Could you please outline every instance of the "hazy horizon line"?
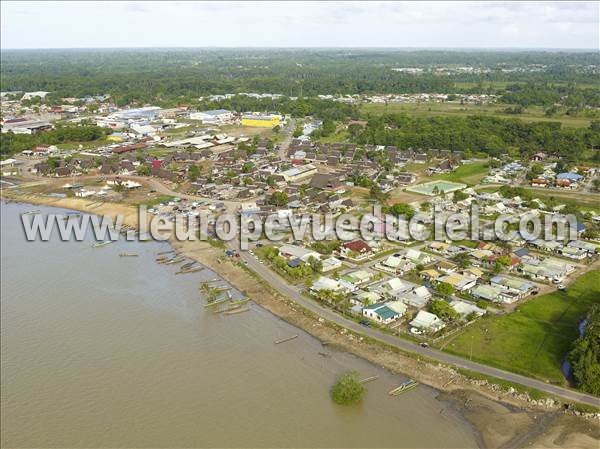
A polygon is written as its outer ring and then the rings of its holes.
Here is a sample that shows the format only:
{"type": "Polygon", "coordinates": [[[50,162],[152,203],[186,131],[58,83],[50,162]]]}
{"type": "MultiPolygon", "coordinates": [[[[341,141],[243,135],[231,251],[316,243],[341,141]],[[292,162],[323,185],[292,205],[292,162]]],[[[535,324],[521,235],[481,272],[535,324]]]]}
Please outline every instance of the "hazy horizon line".
{"type": "Polygon", "coordinates": [[[245,46],[242,45],[238,46],[122,46],[116,47],[112,46],[106,47],[4,47],[0,46],[0,51],[54,50],[134,50],[191,49],[258,50],[287,50],[285,49],[306,50],[389,50],[424,51],[434,50],[461,51],[471,50],[476,51],[486,50],[489,51],[558,51],[562,52],[566,51],[579,52],[596,52],[600,54],[600,50],[596,47],[471,47],[464,46],[442,47],[430,46],[424,47],[402,46],[245,46]]]}

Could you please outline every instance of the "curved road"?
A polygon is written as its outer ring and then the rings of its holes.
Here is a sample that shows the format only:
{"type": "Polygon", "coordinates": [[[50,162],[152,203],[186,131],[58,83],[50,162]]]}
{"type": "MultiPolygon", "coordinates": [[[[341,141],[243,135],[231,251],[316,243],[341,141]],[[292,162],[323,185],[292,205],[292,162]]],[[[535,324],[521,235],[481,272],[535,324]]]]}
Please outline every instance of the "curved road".
{"type": "MultiPolygon", "coordinates": [[[[239,241],[235,239],[231,242],[248,266],[281,294],[289,298],[307,309],[332,322],[358,333],[363,334],[400,349],[404,351],[413,353],[444,363],[532,388],[564,399],[598,407],[600,407],[600,398],[588,394],[546,383],[542,381],[482,364],[430,348],[424,348],[417,344],[382,332],[376,329],[364,327],[324,306],[303,296],[298,288],[289,284],[265,265],[260,263],[245,251],[239,251],[239,241]]],[[[136,176],[126,176],[150,185],[160,193],[172,195],[192,200],[204,198],[193,195],[188,195],[173,191],[155,178],[136,176]]],[[[236,202],[225,202],[229,209],[235,208],[236,202]]],[[[93,178],[98,178],[98,175],[77,177],[78,179],[93,178]]],[[[118,175],[110,175],[106,178],[115,177],[118,175]]]]}
{"type": "MultiPolygon", "coordinates": [[[[584,393],[550,384],[531,378],[475,362],[450,354],[430,348],[424,348],[417,344],[382,332],[376,329],[365,327],[303,296],[298,288],[289,284],[278,275],[245,251],[239,251],[241,257],[249,267],[280,293],[296,302],[311,311],[328,320],[358,333],[363,334],[405,351],[413,353],[444,363],[532,388],[560,397],[566,400],[578,402],[593,406],[600,407],[600,398],[584,393]]],[[[239,242],[235,241],[235,245],[239,250],[239,242]]]]}

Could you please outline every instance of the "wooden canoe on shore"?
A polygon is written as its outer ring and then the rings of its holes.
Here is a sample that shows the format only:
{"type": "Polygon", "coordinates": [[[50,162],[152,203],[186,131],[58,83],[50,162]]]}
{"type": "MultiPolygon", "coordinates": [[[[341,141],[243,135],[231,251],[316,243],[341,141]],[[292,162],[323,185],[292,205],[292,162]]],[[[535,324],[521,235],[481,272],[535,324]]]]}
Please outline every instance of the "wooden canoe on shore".
{"type": "Polygon", "coordinates": [[[277,344],[280,344],[285,342],[290,341],[297,338],[300,335],[296,334],[294,335],[283,339],[277,340],[273,343],[277,344]]]}
{"type": "Polygon", "coordinates": [[[404,382],[398,387],[390,391],[388,394],[393,396],[397,396],[405,392],[418,386],[419,384],[418,382],[412,379],[408,379],[408,380],[404,382]]]}
{"type": "Polygon", "coordinates": [[[242,306],[238,305],[233,305],[235,306],[227,307],[229,308],[214,311],[214,313],[218,314],[222,313],[226,313],[231,311],[239,309],[242,306]]]}
{"type": "Polygon", "coordinates": [[[183,270],[178,271],[174,274],[182,274],[198,272],[203,270],[206,268],[199,266],[195,267],[193,267],[183,270]]]}
{"type": "Polygon", "coordinates": [[[250,311],[250,308],[246,307],[247,308],[236,308],[236,310],[225,311],[224,314],[228,315],[232,315],[245,312],[250,311]]]}
{"type": "Polygon", "coordinates": [[[229,301],[229,298],[224,298],[220,299],[207,302],[204,306],[205,308],[221,304],[225,303],[225,302],[229,301]]]}

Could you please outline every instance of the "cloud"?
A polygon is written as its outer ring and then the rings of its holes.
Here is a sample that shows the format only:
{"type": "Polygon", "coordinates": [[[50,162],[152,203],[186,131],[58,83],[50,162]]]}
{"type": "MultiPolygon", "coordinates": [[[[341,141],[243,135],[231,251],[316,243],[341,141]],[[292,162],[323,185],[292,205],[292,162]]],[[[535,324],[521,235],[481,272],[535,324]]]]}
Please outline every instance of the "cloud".
{"type": "Polygon", "coordinates": [[[366,2],[329,1],[315,2],[217,2],[168,2],[162,1],[132,2],[28,2],[2,1],[0,5],[2,16],[2,48],[39,47],[234,46],[313,46],[464,47],[597,48],[599,12],[597,2],[443,2],[394,2],[388,1],[366,2]]]}

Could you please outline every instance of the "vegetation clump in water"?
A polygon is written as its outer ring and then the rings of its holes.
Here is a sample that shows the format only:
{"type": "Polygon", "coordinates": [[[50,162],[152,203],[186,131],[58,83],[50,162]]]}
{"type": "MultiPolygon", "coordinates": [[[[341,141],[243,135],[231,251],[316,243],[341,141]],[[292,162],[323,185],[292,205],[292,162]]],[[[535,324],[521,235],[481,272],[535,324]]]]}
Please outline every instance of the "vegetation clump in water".
{"type": "Polygon", "coordinates": [[[341,405],[351,405],[360,402],[362,399],[366,390],[364,386],[360,381],[357,372],[350,372],[341,376],[331,390],[331,397],[334,402],[341,405]]]}

